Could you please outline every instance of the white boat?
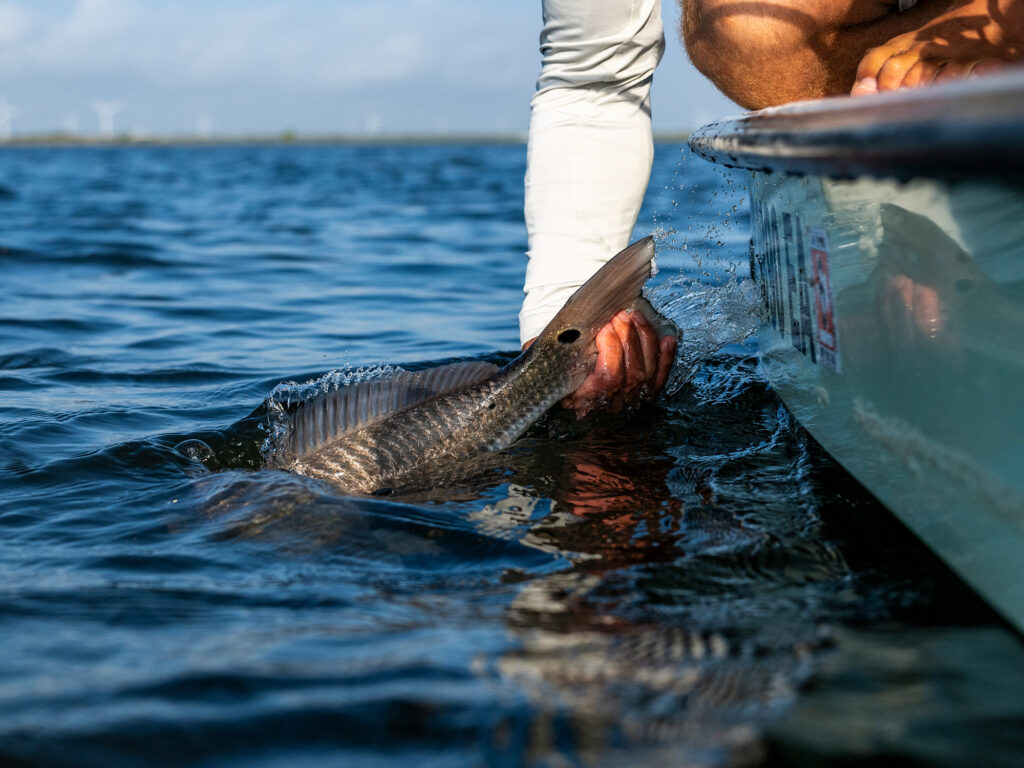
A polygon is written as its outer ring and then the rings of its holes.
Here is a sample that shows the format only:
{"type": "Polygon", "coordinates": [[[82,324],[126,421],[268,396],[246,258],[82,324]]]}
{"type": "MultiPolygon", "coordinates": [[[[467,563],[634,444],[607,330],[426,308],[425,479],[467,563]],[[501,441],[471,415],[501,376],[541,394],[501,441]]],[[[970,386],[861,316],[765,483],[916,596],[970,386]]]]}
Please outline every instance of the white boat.
{"type": "Polygon", "coordinates": [[[690,148],[714,162],[751,171],[751,272],[762,288],[768,317],[759,336],[763,369],[784,403],[821,445],[998,610],[1024,632],[1024,69],[998,76],[859,99],[835,98],[771,108],[705,126],[691,136],[690,148]]]}

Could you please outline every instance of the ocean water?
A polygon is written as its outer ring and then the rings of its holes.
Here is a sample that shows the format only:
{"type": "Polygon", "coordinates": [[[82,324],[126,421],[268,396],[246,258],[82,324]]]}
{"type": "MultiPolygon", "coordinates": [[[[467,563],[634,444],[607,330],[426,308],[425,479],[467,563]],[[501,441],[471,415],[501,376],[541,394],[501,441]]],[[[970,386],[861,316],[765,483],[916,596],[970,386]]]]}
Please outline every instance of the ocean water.
{"type": "Polygon", "coordinates": [[[514,357],[525,239],[521,200],[526,148],[516,145],[285,146],[218,147],[7,148],[0,155],[0,763],[32,766],[287,765],[1019,765],[1024,749],[1024,648],[1016,635],[824,453],[793,421],[758,373],[746,283],[748,226],[744,182],[662,144],[636,234],[658,233],[661,255],[652,295],[687,331],[674,392],[656,405],[577,423],[565,413],[551,412],[515,445],[457,476],[440,473],[432,490],[393,498],[351,498],[307,479],[263,467],[274,430],[287,429],[287,403],[382,365],[414,369],[454,359],[514,357]]]}

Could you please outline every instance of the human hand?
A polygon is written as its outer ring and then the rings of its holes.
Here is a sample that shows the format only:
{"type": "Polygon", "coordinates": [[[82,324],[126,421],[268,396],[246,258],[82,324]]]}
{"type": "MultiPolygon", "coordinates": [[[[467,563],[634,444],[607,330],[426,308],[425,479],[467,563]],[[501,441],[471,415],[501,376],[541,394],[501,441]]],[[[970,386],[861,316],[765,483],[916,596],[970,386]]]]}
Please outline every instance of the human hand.
{"type": "Polygon", "coordinates": [[[562,406],[575,410],[578,421],[594,410],[604,407],[614,414],[637,400],[653,399],[665,385],[673,363],[677,344],[676,338],[670,335],[659,338],[654,328],[642,312],[621,310],[599,332],[596,341],[598,355],[594,371],[574,393],[563,399],[562,406]]]}
{"type": "Polygon", "coordinates": [[[893,90],[918,87],[997,72],[1024,60],[1024,3],[1020,0],[967,0],[954,5],[918,29],[900,35],[881,45],[867,51],[858,67],[851,95],[858,96],[893,90]]]}

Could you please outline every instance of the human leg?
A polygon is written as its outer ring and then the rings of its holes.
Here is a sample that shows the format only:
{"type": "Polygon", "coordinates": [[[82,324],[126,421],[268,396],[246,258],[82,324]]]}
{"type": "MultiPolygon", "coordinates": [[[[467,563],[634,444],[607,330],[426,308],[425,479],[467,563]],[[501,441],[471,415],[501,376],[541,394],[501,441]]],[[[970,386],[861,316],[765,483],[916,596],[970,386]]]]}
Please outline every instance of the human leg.
{"type": "Polygon", "coordinates": [[[853,84],[858,64],[866,51],[921,25],[935,14],[934,5],[943,0],[920,0],[916,6],[904,12],[898,11],[897,0],[823,0],[814,3],[803,0],[683,0],[683,38],[690,59],[723,93],[746,108],[755,109],[798,100],[848,93],[853,84]]]}
{"type": "Polygon", "coordinates": [[[1020,21],[1022,0],[919,0],[913,7],[900,11],[898,0],[823,0],[811,4],[805,0],[683,0],[683,38],[692,63],[738,104],[753,109],[799,100],[850,93],[855,81],[873,76],[871,65],[878,65],[875,74],[882,74],[882,89],[922,83],[942,69],[948,69],[942,79],[965,72],[958,62],[966,60],[979,73],[1020,57],[1019,50],[1012,47],[1013,30],[1024,31],[1024,22],[1020,21]],[[955,18],[971,18],[971,31],[951,36],[948,28],[965,25],[963,21],[941,22],[951,12],[955,18]],[[931,61],[938,48],[946,53],[946,63],[936,62],[934,68],[918,61],[931,61]],[[996,20],[1000,35],[978,20],[979,15],[996,20]],[[986,47],[971,39],[971,35],[994,38],[986,47]],[[950,38],[944,42],[933,39],[944,33],[950,38]],[[981,5],[995,10],[983,13],[981,5]]]}

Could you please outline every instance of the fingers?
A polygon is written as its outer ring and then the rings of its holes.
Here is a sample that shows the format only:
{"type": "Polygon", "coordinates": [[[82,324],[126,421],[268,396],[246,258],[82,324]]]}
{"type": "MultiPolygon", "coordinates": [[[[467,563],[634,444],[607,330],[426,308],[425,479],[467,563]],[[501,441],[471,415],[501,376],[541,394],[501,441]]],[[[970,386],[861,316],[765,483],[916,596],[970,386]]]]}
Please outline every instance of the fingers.
{"type": "Polygon", "coordinates": [[[947,82],[966,78],[976,66],[978,62],[974,61],[945,61],[941,67],[934,80],[935,83],[947,82]]]}
{"type": "Polygon", "coordinates": [[[655,329],[641,312],[633,312],[631,316],[643,349],[643,379],[640,391],[641,396],[651,400],[664,388],[674,363],[677,340],[672,336],[666,336],[659,339],[655,329]]]}
{"type": "Polygon", "coordinates": [[[577,419],[581,419],[596,407],[609,403],[613,393],[620,389],[624,380],[625,361],[620,336],[611,322],[600,330],[596,338],[597,358],[594,371],[574,393],[563,399],[562,405],[576,412],[577,419]]]}
{"type": "Polygon", "coordinates": [[[596,339],[597,357],[594,371],[577,391],[563,400],[564,406],[575,411],[579,420],[597,407],[604,407],[611,412],[618,412],[630,403],[642,398],[651,399],[664,387],[674,361],[676,340],[670,336],[659,339],[654,328],[641,312],[621,311],[598,334],[596,339]]]}
{"type": "Polygon", "coordinates": [[[658,362],[651,390],[652,397],[661,391],[667,382],[675,359],[675,354],[677,346],[677,339],[672,336],[665,336],[659,340],[659,353],[658,362]]]}
{"type": "Polygon", "coordinates": [[[888,46],[881,46],[876,48],[869,50],[861,60],[856,71],[855,80],[851,95],[864,95],[870,93],[877,93],[880,89],[878,79],[880,71],[893,53],[893,49],[888,46]]]}
{"type": "Polygon", "coordinates": [[[883,315],[892,340],[901,345],[908,346],[923,339],[936,339],[945,332],[943,305],[939,295],[935,288],[915,281],[903,274],[890,277],[886,284],[887,294],[883,299],[883,315]]]}
{"type": "Polygon", "coordinates": [[[612,323],[619,338],[623,353],[622,367],[623,379],[619,394],[626,401],[631,401],[635,398],[646,378],[646,364],[644,358],[644,350],[639,331],[629,312],[621,311],[613,318],[612,323]]]}
{"type": "Polygon", "coordinates": [[[874,77],[866,77],[857,81],[854,85],[851,91],[851,96],[856,97],[878,93],[877,82],[874,77]]]}
{"type": "Polygon", "coordinates": [[[632,312],[631,319],[639,337],[642,349],[642,355],[644,366],[644,380],[648,382],[653,381],[653,377],[657,370],[659,349],[658,348],[658,339],[655,329],[647,320],[642,312],[632,312]]]}
{"type": "Polygon", "coordinates": [[[930,85],[934,80],[941,68],[941,64],[933,61],[925,60],[919,60],[908,70],[904,78],[900,87],[909,88],[913,88],[930,85]]]}
{"type": "Polygon", "coordinates": [[[850,96],[860,96],[899,89],[912,88],[995,73],[1008,67],[1009,63],[978,41],[974,41],[950,51],[949,44],[939,45],[930,39],[915,39],[908,35],[902,35],[879,47],[869,50],[859,63],[850,96]]]}
{"type": "Polygon", "coordinates": [[[1005,63],[998,60],[978,60],[961,61],[920,58],[921,52],[916,50],[902,53],[884,60],[874,76],[858,77],[851,91],[851,96],[860,96],[894,90],[920,87],[995,72],[1005,68],[1005,63]]]}
{"type": "Polygon", "coordinates": [[[912,342],[913,336],[912,318],[914,297],[914,282],[905,275],[895,275],[888,280],[888,295],[885,306],[885,315],[890,337],[898,346],[907,346],[912,342]]]}
{"type": "Polygon", "coordinates": [[[970,73],[970,76],[983,76],[999,72],[1007,69],[1011,66],[1010,62],[998,59],[988,59],[977,62],[970,73]]]}
{"type": "Polygon", "coordinates": [[[931,84],[942,67],[942,61],[925,57],[924,48],[920,45],[911,44],[905,47],[899,46],[900,39],[898,38],[886,45],[870,50],[860,62],[851,95],[857,96],[906,88],[911,88],[931,84]]]}
{"type": "Polygon", "coordinates": [[[909,72],[921,59],[920,51],[911,49],[889,56],[879,68],[876,75],[877,87],[879,91],[891,91],[901,88],[909,72]]]}
{"type": "Polygon", "coordinates": [[[936,290],[930,286],[917,283],[914,288],[914,322],[921,334],[928,338],[935,338],[944,331],[943,309],[941,301],[936,290]]]}

